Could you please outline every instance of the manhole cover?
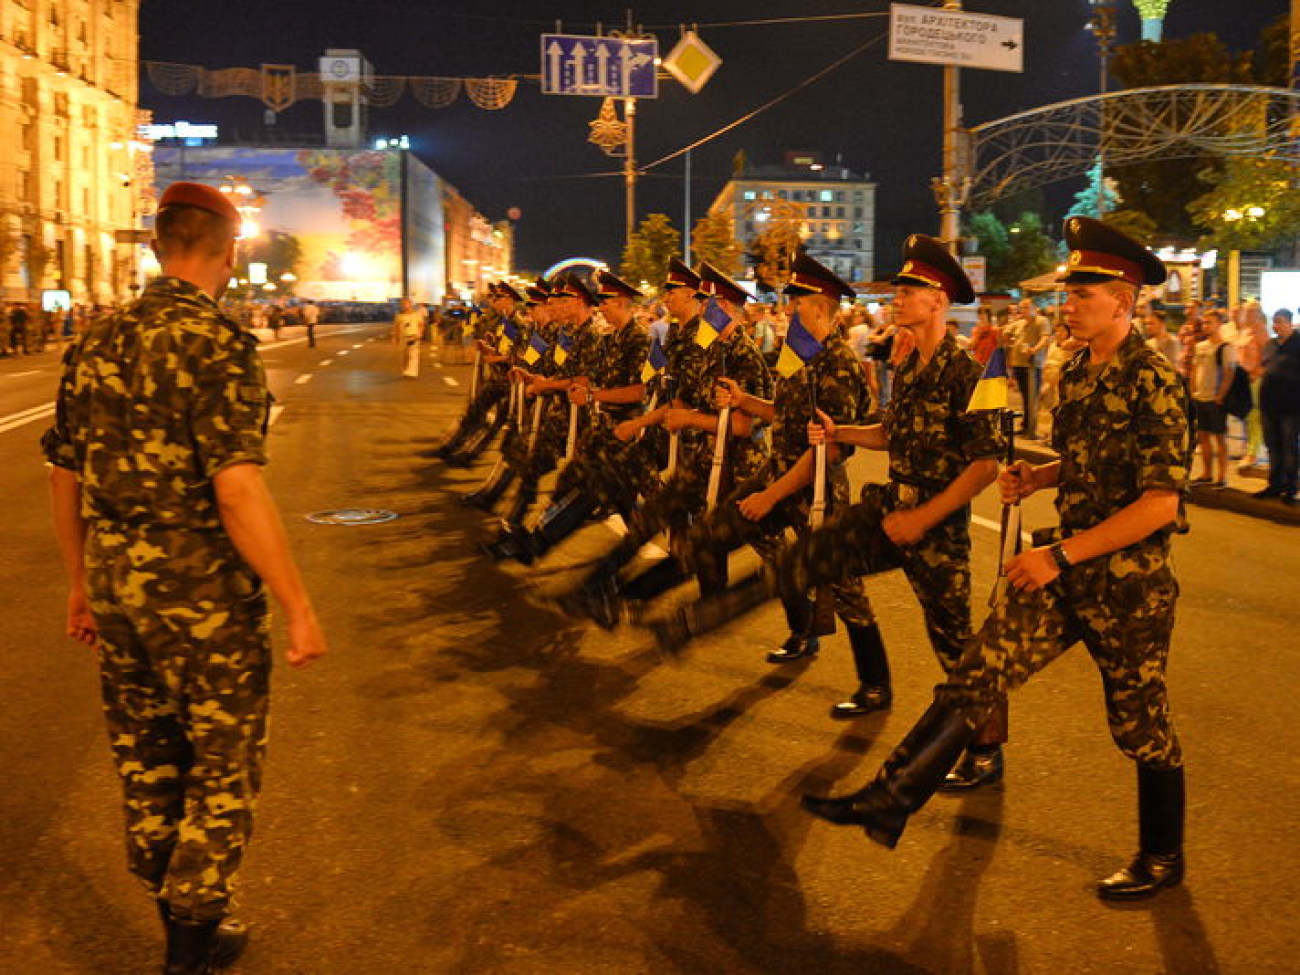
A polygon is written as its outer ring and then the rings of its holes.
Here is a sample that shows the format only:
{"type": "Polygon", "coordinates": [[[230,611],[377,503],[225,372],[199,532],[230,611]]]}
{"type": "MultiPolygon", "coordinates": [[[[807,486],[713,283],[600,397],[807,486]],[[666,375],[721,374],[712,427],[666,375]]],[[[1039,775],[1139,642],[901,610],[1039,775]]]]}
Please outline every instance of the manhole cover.
{"type": "Polygon", "coordinates": [[[365,525],[382,523],[395,519],[399,516],[394,512],[382,509],[360,508],[352,508],[318,512],[307,515],[306,519],[311,522],[322,524],[355,525],[365,525]]]}

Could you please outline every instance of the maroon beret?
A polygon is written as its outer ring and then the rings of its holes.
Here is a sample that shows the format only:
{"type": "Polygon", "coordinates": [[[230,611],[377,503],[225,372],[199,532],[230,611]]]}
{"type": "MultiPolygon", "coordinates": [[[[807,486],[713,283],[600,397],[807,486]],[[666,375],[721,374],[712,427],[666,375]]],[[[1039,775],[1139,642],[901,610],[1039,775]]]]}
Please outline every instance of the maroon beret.
{"type": "Polygon", "coordinates": [[[160,209],[173,205],[188,205],[208,211],[232,221],[237,231],[242,223],[241,215],[226,195],[215,188],[207,185],[191,182],[177,182],[172,184],[164,191],[158,205],[160,209]]]}

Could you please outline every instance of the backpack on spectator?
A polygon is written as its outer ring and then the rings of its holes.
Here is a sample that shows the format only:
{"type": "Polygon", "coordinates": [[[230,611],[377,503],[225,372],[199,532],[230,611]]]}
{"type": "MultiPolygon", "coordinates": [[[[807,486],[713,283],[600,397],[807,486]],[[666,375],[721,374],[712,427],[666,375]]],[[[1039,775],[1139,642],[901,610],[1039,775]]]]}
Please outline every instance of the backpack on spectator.
{"type": "MultiPolygon", "coordinates": [[[[1253,408],[1249,377],[1245,369],[1240,365],[1235,365],[1232,381],[1224,402],[1224,407],[1229,414],[1243,420],[1247,417],[1253,408]]],[[[1215,351],[1216,367],[1222,370],[1222,351],[1225,345],[1220,345],[1215,351]]]]}

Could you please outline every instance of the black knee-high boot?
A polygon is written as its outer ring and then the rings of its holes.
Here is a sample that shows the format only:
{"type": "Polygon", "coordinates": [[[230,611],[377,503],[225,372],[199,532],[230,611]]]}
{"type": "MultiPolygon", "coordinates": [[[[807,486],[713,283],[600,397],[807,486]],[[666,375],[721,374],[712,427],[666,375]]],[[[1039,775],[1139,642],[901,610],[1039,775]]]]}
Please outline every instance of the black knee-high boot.
{"type": "Polygon", "coordinates": [[[862,826],[871,839],[890,848],[895,847],[909,816],[921,808],[932,796],[974,735],[963,714],[948,704],[935,701],[885,762],[874,780],[866,787],[847,796],[836,798],[804,796],[801,803],[807,811],[838,825],[862,826]]]}
{"type": "Polygon", "coordinates": [[[790,662],[814,656],[819,652],[820,644],[819,637],[812,632],[813,602],[805,596],[789,597],[783,596],[781,600],[786,616],[790,634],[780,647],[768,653],[766,660],[775,664],[790,662]]]}
{"type": "Polygon", "coordinates": [[[468,467],[488,446],[499,427],[484,421],[460,439],[457,444],[442,455],[444,460],[450,467],[468,467]]]}
{"type": "Polygon", "coordinates": [[[522,549],[526,533],[523,527],[523,521],[537,496],[537,485],[535,480],[522,478],[515,496],[503,519],[496,540],[485,545],[486,552],[496,561],[516,556],[522,549]]]}
{"type": "Polygon", "coordinates": [[[1139,852],[1128,866],[1099,883],[1097,892],[1099,897],[1110,900],[1133,900],[1151,897],[1162,889],[1176,887],[1184,878],[1183,838],[1185,809],[1185,785],[1183,768],[1155,769],[1139,765],[1137,770],[1139,817],[1139,852]]]}
{"type": "Polygon", "coordinates": [[[830,717],[841,720],[851,719],[890,708],[892,701],[891,673],[883,641],[878,625],[874,622],[868,625],[846,624],[852,654],[859,685],[857,689],[848,700],[833,705],[830,710],[830,717]]]}
{"type": "Polygon", "coordinates": [[[661,649],[671,653],[679,651],[692,639],[707,634],[771,599],[775,594],[775,583],[770,571],[761,571],[748,576],[736,585],[719,594],[679,610],[666,619],[656,621],[650,625],[661,649]]]}
{"type": "Polygon", "coordinates": [[[652,599],[689,580],[690,574],[677,558],[670,555],[651,566],[648,570],[626,581],[621,587],[623,597],[630,601],[644,601],[652,599]]]}
{"type": "Polygon", "coordinates": [[[487,512],[490,512],[516,478],[516,470],[502,458],[484,482],[478,489],[462,498],[462,504],[487,512]]]}
{"type": "Polygon", "coordinates": [[[975,737],[957,766],[949,773],[941,787],[941,791],[948,793],[958,793],[997,783],[1004,776],[1004,763],[1002,746],[1008,739],[1009,713],[1007,698],[1003,696],[978,730],[975,737]]]}
{"type": "Polygon", "coordinates": [[[573,489],[544,512],[534,530],[522,533],[518,539],[519,543],[515,557],[524,564],[529,565],[582,526],[597,510],[599,503],[596,499],[578,489],[573,489]]]}

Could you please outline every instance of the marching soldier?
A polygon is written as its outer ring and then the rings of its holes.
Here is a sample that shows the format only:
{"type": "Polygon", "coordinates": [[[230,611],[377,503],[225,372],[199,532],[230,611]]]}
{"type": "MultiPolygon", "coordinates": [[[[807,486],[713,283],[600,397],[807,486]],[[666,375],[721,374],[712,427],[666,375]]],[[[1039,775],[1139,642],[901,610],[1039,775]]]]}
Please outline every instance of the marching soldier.
{"type": "Polygon", "coordinates": [[[483,316],[476,339],[484,369],[481,388],[468,406],[452,436],[433,453],[451,466],[465,467],[484,449],[494,433],[506,420],[504,407],[509,393],[508,371],[510,355],[499,350],[499,344],[506,320],[515,320],[517,328],[521,324],[518,309],[525,299],[517,290],[504,282],[499,285],[490,285],[488,295],[489,313],[483,316]],[[496,422],[489,422],[489,415],[495,407],[497,412],[496,422]]]}
{"type": "MultiPolygon", "coordinates": [[[[560,604],[576,614],[589,616],[603,627],[612,628],[619,619],[623,597],[648,598],[685,580],[679,559],[666,559],[629,584],[618,576],[644,544],[665,530],[678,543],[693,518],[704,512],[718,423],[715,388],[719,379],[727,376],[741,388],[758,396],[770,395],[771,378],[761,353],[745,333],[740,313],[748,294],[739,285],[706,263],[698,276],[676,258],[670,264],[661,299],[678,324],[669,333],[667,372],[672,376],[672,402],[620,426],[615,433],[628,440],[660,425],[678,439],[675,462],[659,489],[652,488],[643,505],[628,518],[628,534],[597,565],[578,588],[560,604]],[[720,333],[701,317],[700,295],[711,298],[727,321],[720,333]]],[[[762,463],[766,448],[749,416],[732,415],[725,447],[730,478],[746,478],[762,463]]],[[[636,464],[606,474],[637,477],[636,464]]]]}
{"type": "Polygon", "coordinates": [[[540,519],[535,531],[507,531],[491,553],[498,558],[515,557],[529,564],[581,526],[607,500],[601,496],[602,470],[625,463],[626,446],[614,434],[617,425],[642,412],[645,387],[641,374],[649,349],[649,334],[645,327],[633,319],[636,300],[642,297],[641,292],[604,269],[597,274],[597,302],[609,329],[601,338],[598,361],[593,375],[576,377],[567,392],[569,404],[592,412],[586,434],[578,442],[574,457],[562,468],[553,495],[554,501],[540,519]]]}
{"type": "Polygon", "coordinates": [[[506,515],[497,542],[521,532],[524,518],[536,499],[541,478],[554,469],[565,456],[568,442],[585,431],[590,418],[590,407],[569,408],[568,391],[575,383],[587,384],[598,369],[602,337],[596,329],[593,312],[597,300],[595,291],[581,276],[571,272],[557,279],[551,291],[547,313],[558,327],[548,354],[537,365],[540,371],[534,372],[517,365],[513,369],[524,383],[527,398],[546,397],[538,416],[541,427],[527,437],[517,436],[506,462],[517,474],[516,494],[506,515]]]}
{"type": "Polygon", "coordinates": [[[1189,475],[1188,399],[1171,364],[1145,344],[1131,321],[1141,287],[1165,281],[1166,269],[1150,251],[1122,233],[1090,218],[1067,220],[1064,236],[1071,251],[1064,277],[1067,299],[1063,314],[1072,335],[1087,344],[1062,370],[1051,441],[1060,459],[1037,467],[1021,460],[1003,472],[998,481],[1004,502],[1013,503],[1039,490],[1055,488],[1060,526],[1035,533],[1035,546],[1007,561],[1008,587],[927,710],[867,787],[843,798],[804,797],[805,809],[834,823],[863,826],[871,839],[893,848],[911,815],[928,800],[1002,696],[1020,685],[1076,643],[1083,642],[1102,673],[1110,732],[1118,746],[1137,766],[1139,852],[1129,865],[1098,884],[1099,897],[1118,900],[1145,898],[1182,882],[1184,798],[1183,756],[1168,705],[1165,673],[1178,589],[1170,559],[1171,535],[1184,525],[1181,500],[1189,475]]]}
{"type": "MultiPolygon", "coordinates": [[[[732,382],[722,379],[731,407],[771,424],[772,452],[769,461],[735,490],[728,500],[691,528],[686,544],[685,561],[698,578],[701,592],[707,596],[726,590],[728,553],[749,543],[769,562],[779,554],[781,534],[789,527],[802,534],[807,528],[813,493],[814,470],[807,433],[815,408],[843,423],[859,423],[871,412],[871,397],[861,365],[834,324],[841,298],[853,298],[854,291],[829,269],[804,254],[795,260],[786,293],[800,322],[787,333],[784,364],[780,359],[774,398],[770,401],[746,392],[732,382]]],[[[832,586],[835,610],[846,625],[855,657],[883,661],[884,649],[869,600],[857,578],[836,578],[832,586]]],[[[781,647],[768,654],[769,663],[782,663],[816,655],[820,644],[813,626],[813,606],[806,590],[781,594],[790,634],[781,647]]],[[[693,633],[693,624],[700,618],[685,611],[658,626],[662,642],[674,646],[693,633]]],[[[828,473],[831,510],[847,505],[850,491],[843,462],[834,464],[828,473]]],[[[761,584],[752,578],[738,588],[742,594],[753,592],[761,584]]]]}

